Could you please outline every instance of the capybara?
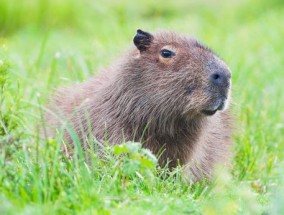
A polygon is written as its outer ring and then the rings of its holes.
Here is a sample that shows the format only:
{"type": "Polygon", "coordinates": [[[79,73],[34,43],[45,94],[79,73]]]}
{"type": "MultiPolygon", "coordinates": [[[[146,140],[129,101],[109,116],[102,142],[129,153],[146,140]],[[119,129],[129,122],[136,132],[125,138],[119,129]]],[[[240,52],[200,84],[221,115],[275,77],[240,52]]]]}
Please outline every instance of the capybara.
{"type": "MultiPolygon", "coordinates": [[[[158,161],[161,166],[167,164],[171,169],[179,164],[183,166],[185,176],[194,182],[203,178],[211,179],[214,168],[217,164],[226,165],[230,156],[232,118],[227,108],[229,102],[231,83],[231,74],[227,65],[213,51],[196,40],[177,33],[166,31],[159,31],[155,33],[145,32],[139,29],[133,40],[135,46],[113,65],[102,71],[94,77],[83,83],[60,89],[55,93],[48,106],[51,111],[46,117],[47,125],[45,134],[53,136],[60,128],[64,127],[64,142],[68,142],[72,145],[77,140],[83,147],[89,147],[91,138],[103,143],[106,139],[109,144],[119,144],[125,141],[131,141],[140,142],[155,154],[161,154],[158,161]]],[[[64,150],[68,155],[72,154],[66,145],[64,150]]]]}

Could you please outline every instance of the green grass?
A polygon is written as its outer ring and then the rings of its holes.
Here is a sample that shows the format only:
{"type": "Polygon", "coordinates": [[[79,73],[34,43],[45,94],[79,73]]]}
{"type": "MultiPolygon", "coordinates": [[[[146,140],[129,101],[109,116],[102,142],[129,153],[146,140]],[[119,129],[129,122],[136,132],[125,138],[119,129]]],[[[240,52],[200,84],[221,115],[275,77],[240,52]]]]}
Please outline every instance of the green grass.
{"type": "Polygon", "coordinates": [[[89,214],[259,214],[263,213],[276,214],[284,213],[283,203],[284,171],[284,84],[284,48],[283,41],[284,5],[281,0],[261,1],[202,1],[195,3],[184,0],[170,1],[104,1],[76,0],[14,1],[2,0],[0,4],[0,140],[0,214],[70,214],[74,213],[89,214]],[[37,134],[39,122],[42,116],[42,106],[55,88],[84,80],[111,63],[132,45],[132,37],[138,27],[149,31],[164,28],[186,33],[198,38],[218,53],[229,65],[233,74],[233,102],[232,106],[236,120],[234,155],[231,172],[219,171],[217,179],[210,184],[202,183],[190,186],[181,179],[179,168],[175,173],[170,173],[165,169],[155,169],[155,159],[137,145],[127,144],[123,147],[127,155],[121,156],[118,148],[107,148],[105,159],[98,159],[94,153],[86,152],[92,165],[86,165],[81,155],[70,161],[60,151],[60,140],[51,140],[46,143],[40,142],[37,134]]]}

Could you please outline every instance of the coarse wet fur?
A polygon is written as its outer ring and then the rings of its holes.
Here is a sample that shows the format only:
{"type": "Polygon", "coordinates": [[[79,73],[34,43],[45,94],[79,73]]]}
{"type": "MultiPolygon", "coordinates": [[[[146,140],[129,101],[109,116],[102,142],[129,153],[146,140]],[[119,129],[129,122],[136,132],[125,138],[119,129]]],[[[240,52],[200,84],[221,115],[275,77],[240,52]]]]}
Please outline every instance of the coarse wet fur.
{"type": "MultiPolygon", "coordinates": [[[[214,167],[218,164],[226,165],[230,157],[231,137],[231,116],[226,108],[229,102],[230,92],[230,71],[227,65],[211,50],[193,39],[173,32],[161,31],[152,34],[138,29],[133,41],[135,46],[115,64],[84,83],[61,89],[57,91],[48,106],[53,113],[47,114],[46,119],[47,124],[46,128],[48,136],[54,136],[55,130],[65,125],[64,139],[71,144],[75,141],[80,141],[83,147],[88,147],[88,140],[95,139],[101,142],[107,141],[111,144],[119,144],[125,141],[133,141],[142,142],[143,146],[149,149],[155,154],[162,152],[159,159],[161,166],[167,163],[171,167],[175,167],[179,164],[183,165],[185,177],[193,181],[202,179],[204,177],[210,179],[214,171],[214,167]],[[74,137],[75,132],[79,138],[74,137]]],[[[70,148],[65,147],[65,153],[70,154],[70,148]]]]}

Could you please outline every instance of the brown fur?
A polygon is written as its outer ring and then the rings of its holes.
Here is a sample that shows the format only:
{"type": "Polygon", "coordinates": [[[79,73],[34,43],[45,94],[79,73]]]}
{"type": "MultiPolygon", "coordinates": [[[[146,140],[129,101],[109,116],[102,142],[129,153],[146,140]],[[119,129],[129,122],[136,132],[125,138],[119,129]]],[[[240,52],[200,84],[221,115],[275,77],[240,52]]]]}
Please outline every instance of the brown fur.
{"type": "MultiPolygon", "coordinates": [[[[54,97],[49,106],[55,114],[47,114],[47,122],[52,129],[49,129],[49,135],[54,135],[54,129],[59,128],[68,119],[82,142],[91,136],[102,142],[106,139],[112,144],[118,144],[126,140],[141,142],[155,154],[164,151],[159,160],[160,164],[164,165],[168,160],[171,167],[175,167],[179,163],[184,166],[186,172],[194,179],[200,180],[203,176],[208,178],[212,176],[212,172],[217,163],[227,163],[231,142],[231,117],[227,111],[219,111],[209,117],[201,111],[212,108],[221,96],[228,98],[230,89],[229,82],[221,89],[214,87],[208,80],[208,76],[214,72],[221,71],[230,79],[230,72],[225,63],[210,50],[191,38],[185,37],[173,32],[158,32],[152,35],[144,32],[148,41],[134,40],[136,47],[129,51],[118,63],[104,71],[84,83],[59,90],[54,97]],[[176,56],[169,58],[163,58],[159,51],[164,48],[174,51],[176,56]]],[[[65,139],[72,143],[72,138],[65,132],[65,139]]]]}

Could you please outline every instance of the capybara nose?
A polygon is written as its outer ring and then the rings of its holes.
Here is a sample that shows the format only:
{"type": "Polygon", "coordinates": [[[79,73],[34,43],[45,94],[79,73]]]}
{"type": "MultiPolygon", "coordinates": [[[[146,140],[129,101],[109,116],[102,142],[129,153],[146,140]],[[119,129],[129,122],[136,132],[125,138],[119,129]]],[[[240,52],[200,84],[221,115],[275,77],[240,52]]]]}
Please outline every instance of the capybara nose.
{"type": "Polygon", "coordinates": [[[224,87],[228,87],[229,85],[229,80],[230,76],[229,78],[225,73],[221,72],[216,72],[212,73],[209,77],[210,82],[215,85],[217,86],[224,87]]]}

